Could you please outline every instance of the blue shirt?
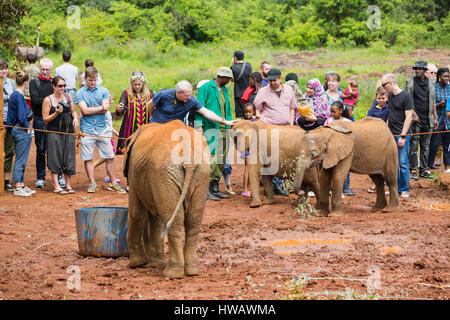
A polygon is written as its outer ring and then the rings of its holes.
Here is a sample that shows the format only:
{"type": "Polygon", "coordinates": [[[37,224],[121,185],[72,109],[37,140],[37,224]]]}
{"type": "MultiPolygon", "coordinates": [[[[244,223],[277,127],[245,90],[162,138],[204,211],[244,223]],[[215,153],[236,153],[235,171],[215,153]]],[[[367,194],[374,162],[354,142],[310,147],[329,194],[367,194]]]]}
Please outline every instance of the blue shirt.
{"type": "MultiPolygon", "coordinates": [[[[443,101],[447,101],[448,97],[450,97],[450,84],[446,84],[443,88],[439,82],[438,81],[435,85],[435,102],[438,103],[443,101]]],[[[450,128],[450,120],[447,118],[446,113],[445,107],[437,107],[436,110],[438,119],[436,120],[440,123],[443,119],[446,129],[450,128]]]]}
{"type": "MultiPolygon", "coordinates": [[[[85,84],[76,94],[75,99],[75,103],[85,102],[88,108],[102,106],[102,102],[105,100],[109,100],[109,93],[107,89],[101,86],[97,85],[94,89],[89,89],[85,84]]],[[[106,121],[105,114],[94,114],[92,115],[82,115],[80,123],[80,131],[86,134],[99,135],[106,127],[106,121]]]]}
{"type": "Polygon", "coordinates": [[[374,106],[368,111],[367,116],[369,116],[379,118],[386,122],[388,117],[388,112],[389,112],[388,108],[388,104],[387,104],[381,109],[380,109],[375,106],[374,106]]]}
{"type": "Polygon", "coordinates": [[[155,95],[152,99],[155,109],[151,118],[150,122],[165,123],[177,119],[182,121],[189,111],[193,109],[196,110],[203,108],[201,104],[195,97],[191,96],[189,100],[184,103],[180,101],[176,98],[176,89],[167,89],[159,92],[155,95]]]}
{"type": "MultiPolygon", "coordinates": [[[[17,126],[21,127],[30,128],[29,124],[27,120],[27,116],[30,110],[22,93],[18,91],[14,91],[9,97],[9,104],[6,124],[12,126],[17,126]]],[[[7,131],[11,133],[12,128],[7,127],[7,131]]]]}

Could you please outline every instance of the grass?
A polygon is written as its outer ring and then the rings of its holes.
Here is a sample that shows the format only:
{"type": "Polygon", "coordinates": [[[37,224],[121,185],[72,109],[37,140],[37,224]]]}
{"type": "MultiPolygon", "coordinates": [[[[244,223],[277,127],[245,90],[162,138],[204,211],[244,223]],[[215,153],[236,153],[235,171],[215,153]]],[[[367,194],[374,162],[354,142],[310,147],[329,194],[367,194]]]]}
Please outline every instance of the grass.
{"type": "MultiPolygon", "coordinates": [[[[78,67],[80,72],[84,70],[84,61],[92,58],[104,81],[103,85],[112,92],[116,104],[123,90],[127,88],[129,78],[132,72],[138,70],[144,72],[147,77],[150,89],[156,92],[162,89],[174,87],[177,81],[187,79],[195,86],[200,80],[213,78],[217,69],[222,66],[230,66],[233,52],[238,49],[243,50],[245,54],[245,61],[251,63],[254,71],[258,71],[261,61],[266,60],[270,62],[273,68],[277,67],[275,60],[276,56],[284,54],[303,56],[297,50],[284,48],[256,47],[244,43],[228,42],[220,45],[216,44],[202,44],[195,47],[178,47],[170,53],[165,54],[158,51],[153,44],[133,41],[122,47],[105,41],[90,47],[79,47],[72,52],[72,63],[78,67]]],[[[392,71],[399,66],[413,63],[414,57],[404,59],[397,56],[401,53],[408,52],[407,48],[388,49],[382,48],[355,48],[353,49],[334,49],[320,50],[306,59],[302,58],[306,63],[294,67],[281,68],[283,75],[293,71],[299,74],[299,83],[301,90],[305,91],[306,83],[309,79],[315,77],[322,81],[326,70],[335,70],[342,76],[341,88],[347,88],[346,77],[361,74],[369,75],[373,72],[392,71]],[[327,69],[323,68],[325,64],[327,69]]],[[[359,79],[359,86],[360,95],[355,112],[356,119],[363,118],[372,104],[377,78],[359,79]]],[[[62,63],[61,52],[50,52],[46,55],[54,61],[54,68],[62,63]]],[[[230,98],[233,102],[233,84],[229,84],[230,98]]],[[[117,130],[121,122],[115,121],[114,126],[117,130]]],[[[403,84],[404,78],[400,77],[400,84],[403,84]]]]}

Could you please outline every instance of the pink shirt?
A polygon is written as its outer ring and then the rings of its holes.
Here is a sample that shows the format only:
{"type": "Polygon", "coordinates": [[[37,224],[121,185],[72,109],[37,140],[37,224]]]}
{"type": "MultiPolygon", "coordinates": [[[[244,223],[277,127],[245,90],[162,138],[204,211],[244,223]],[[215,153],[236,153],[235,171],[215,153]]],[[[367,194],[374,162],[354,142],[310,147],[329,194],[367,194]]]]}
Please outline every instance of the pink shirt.
{"type": "Polygon", "coordinates": [[[290,119],[290,109],[296,109],[296,99],[292,87],[282,84],[281,94],[280,96],[268,86],[261,88],[258,92],[254,101],[255,109],[260,112],[262,121],[268,123],[276,125],[289,125],[290,119]]]}
{"type": "MultiPolygon", "coordinates": [[[[354,94],[351,98],[347,98],[343,99],[343,104],[350,105],[354,107],[357,101],[358,96],[359,92],[358,90],[354,90],[353,93],[354,94]]],[[[349,95],[349,90],[348,88],[344,90],[343,93],[347,95],[348,93],[349,95]]]]}

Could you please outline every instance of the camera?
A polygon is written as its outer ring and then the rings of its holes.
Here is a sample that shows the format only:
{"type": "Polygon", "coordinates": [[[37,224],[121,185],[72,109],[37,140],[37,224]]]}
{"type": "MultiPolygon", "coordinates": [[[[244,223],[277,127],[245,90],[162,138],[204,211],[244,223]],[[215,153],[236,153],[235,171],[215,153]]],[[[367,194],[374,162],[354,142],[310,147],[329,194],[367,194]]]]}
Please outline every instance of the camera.
{"type": "Polygon", "coordinates": [[[63,108],[63,113],[68,112],[70,112],[70,105],[68,103],[61,101],[59,101],[57,106],[58,108],[61,107],[63,108]]]}

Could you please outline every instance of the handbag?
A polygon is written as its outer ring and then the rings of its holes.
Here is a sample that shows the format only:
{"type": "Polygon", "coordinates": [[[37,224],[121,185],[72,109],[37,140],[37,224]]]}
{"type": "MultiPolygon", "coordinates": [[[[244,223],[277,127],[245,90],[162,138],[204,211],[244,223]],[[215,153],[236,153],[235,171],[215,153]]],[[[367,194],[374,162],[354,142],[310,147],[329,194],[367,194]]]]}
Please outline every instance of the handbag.
{"type": "Polygon", "coordinates": [[[28,122],[32,120],[33,120],[34,116],[34,114],[32,110],[30,108],[27,115],[27,120],[28,122]]]}

